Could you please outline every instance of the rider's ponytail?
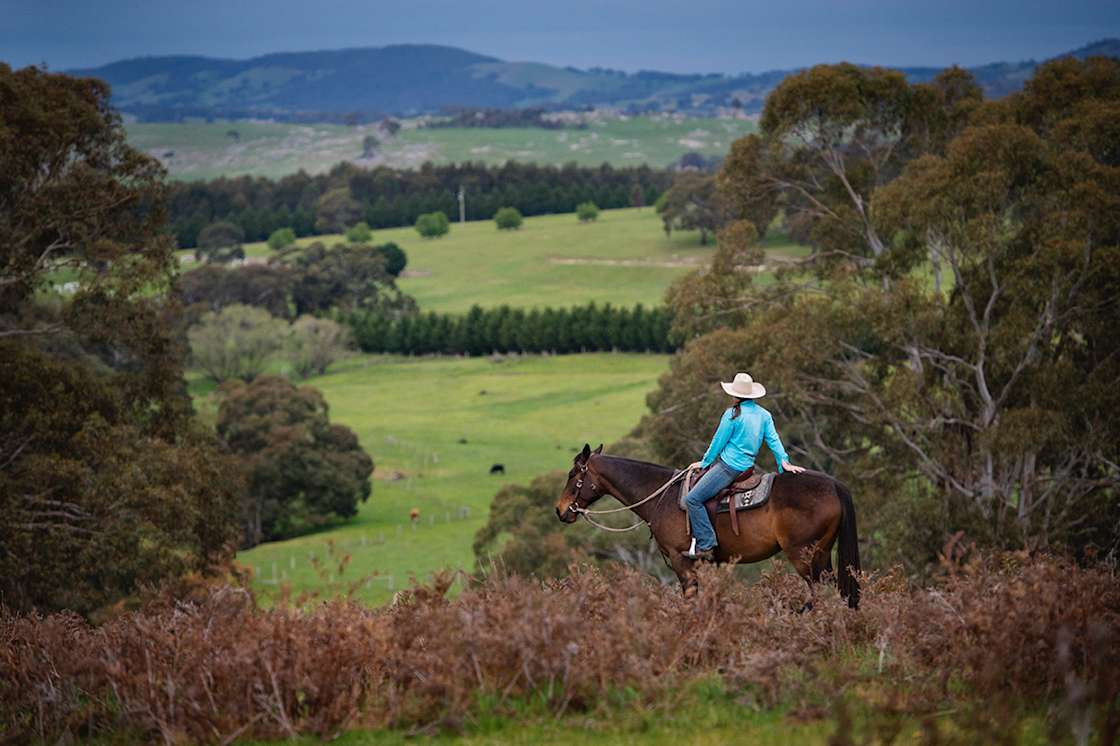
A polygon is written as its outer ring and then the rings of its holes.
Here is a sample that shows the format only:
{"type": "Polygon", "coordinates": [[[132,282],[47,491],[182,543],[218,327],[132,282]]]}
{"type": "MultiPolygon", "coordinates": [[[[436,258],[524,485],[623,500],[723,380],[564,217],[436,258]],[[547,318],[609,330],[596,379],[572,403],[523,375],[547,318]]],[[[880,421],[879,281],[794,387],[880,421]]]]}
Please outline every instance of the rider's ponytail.
{"type": "Polygon", "coordinates": [[[741,404],[745,400],[737,397],[735,403],[732,408],[732,419],[735,419],[739,417],[741,413],[741,404]]]}

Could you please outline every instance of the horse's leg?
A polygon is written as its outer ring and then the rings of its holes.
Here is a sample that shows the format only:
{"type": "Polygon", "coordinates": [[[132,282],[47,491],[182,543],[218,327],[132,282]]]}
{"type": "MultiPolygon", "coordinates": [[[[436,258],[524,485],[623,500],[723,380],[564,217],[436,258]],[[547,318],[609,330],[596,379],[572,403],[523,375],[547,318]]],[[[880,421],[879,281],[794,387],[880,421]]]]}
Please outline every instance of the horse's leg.
{"type": "Polygon", "coordinates": [[[798,613],[812,610],[814,597],[814,584],[819,579],[820,571],[815,560],[814,545],[804,545],[783,547],[787,557],[797,572],[807,583],[809,590],[809,598],[804,604],[798,613]]]}
{"type": "Polygon", "coordinates": [[[695,571],[695,562],[684,557],[682,552],[669,548],[665,553],[671,568],[677,576],[681,586],[683,596],[687,599],[695,597],[698,592],[698,582],[695,571]]]}

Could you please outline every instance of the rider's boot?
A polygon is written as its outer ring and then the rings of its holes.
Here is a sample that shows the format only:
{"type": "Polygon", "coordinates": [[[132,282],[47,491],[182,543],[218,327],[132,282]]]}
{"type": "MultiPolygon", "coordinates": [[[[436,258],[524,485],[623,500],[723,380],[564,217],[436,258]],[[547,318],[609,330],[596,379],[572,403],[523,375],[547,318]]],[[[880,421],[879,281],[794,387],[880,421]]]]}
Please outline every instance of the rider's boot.
{"type": "Polygon", "coordinates": [[[687,551],[683,553],[684,557],[691,560],[714,561],[714,547],[704,550],[697,551],[696,541],[695,537],[692,537],[690,547],[687,551]]]}

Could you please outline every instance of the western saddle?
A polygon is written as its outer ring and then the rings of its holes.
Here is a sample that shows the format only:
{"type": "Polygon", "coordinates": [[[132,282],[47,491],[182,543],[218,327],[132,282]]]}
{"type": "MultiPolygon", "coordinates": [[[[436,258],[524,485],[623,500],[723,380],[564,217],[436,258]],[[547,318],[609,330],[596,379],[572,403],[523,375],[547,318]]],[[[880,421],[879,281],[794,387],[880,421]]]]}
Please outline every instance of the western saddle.
{"type": "MultiPolygon", "coordinates": [[[[718,512],[729,512],[732,529],[735,535],[739,535],[738,510],[758,507],[766,501],[774,474],[757,474],[753,466],[738,475],[730,485],[705,502],[705,506],[712,517],[718,512]],[[758,490],[761,485],[764,489],[758,490]],[[757,489],[759,494],[754,494],[757,489]]],[[[680,508],[686,509],[685,498],[702,476],[706,473],[707,469],[695,471],[682,487],[679,500],[680,508]]]]}

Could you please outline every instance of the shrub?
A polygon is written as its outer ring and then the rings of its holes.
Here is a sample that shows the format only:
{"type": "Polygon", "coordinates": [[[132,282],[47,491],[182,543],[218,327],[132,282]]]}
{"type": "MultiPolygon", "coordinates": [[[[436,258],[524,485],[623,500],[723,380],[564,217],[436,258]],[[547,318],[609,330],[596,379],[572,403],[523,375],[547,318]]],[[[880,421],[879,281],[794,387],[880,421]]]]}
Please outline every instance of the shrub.
{"type": "Polygon", "coordinates": [[[503,207],[497,211],[494,217],[495,222],[499,230],[515,230],[520,228],[523,221],[522,214],[515,207],[503,207]]]}
{"type": "Polygon", "coordinates": [[[450,223],[446,215],[442,212],[424,213],[418,217],[415,226],[416,230],[422,237],[429,238],[441,237],[449,232],[450,223]]]}
{"type": "Polygon", "coordinates": [[[351,243],[368,243],[371,239],[373,234],[368,224],[365,221],[357,223],[349,228],[346,233],[347,240],[351,243]]]}
{"type": "Polygon", "coordinates": [[[270,249],[277,251],[287,247],[295,243],[296,239],[296,235],[292,229],[287,227],[280,228],[272,232],[267,239],[267,243],[270,249]]]}
{"type": "Polygon", "coordinates": [[[588,201],[579,204],[576,209],[577,216],[580,222],[592,222],[597,220],[600,211],[598,207],[595,203],[588,201]]]}
{"type": "Polygon", "coordinates": [[[350,344],[351,337],[350,330],[333,320],[306,315],[293,322],[287,341],[286,358],[296,375],[301,378],[307,378],[314,374],[324,375],[330,364],[344,356],[350,344]]]}
{"type": "Polygon", "coordinates": [[[407,265],[407,254],[396,243],[391,242],[377,246],[377,250],[385,257],[385,269],[391,276],[398,277],[407,265]]]}
{"type": "Polygon", "coordinates": [[[1109,568],[1080,569],[1060,559],[1012,557],[956,568],[934,587],[912,589],[890,574],[866,584],[863,611],[848,610],[834,592],[819,592],[812,613],[796,613],[805,597],[804,584],[791,573],[767,568],[753,585],[738,582],[729,568],[701,568],[701,593],[693,603],[636,571],[577,568],[561,581],[544,582],[496,573],[449,599],[450,575],[401,593],[394,604],[378,609],[345,602],[258,609],[245,592],[225,588],[196,602],[152,607],[95,628],[72,616],[0,616],[0,724],[12,740],[70,741],[100,731],[130,729],[167,742],[283,738],[302,733],[324,736],[355,726],[427,729],[472,718],[483,701],[535,699],[558,716],[600,707],[607,692],[627,690],[644,706],[675,707],[683,687],[715,679],[731,699],[744,698],[752,708],[795,702],[802,716],[820,717],[842,689],[885,718],[921,719],[929,743],[994,742],[968,735],[968,728],[1015,732],[1014,716],[998,717],[1017,702],[1041,703],[1058,738],[1072,725],[1108,730],[1109,705],[1120,693],[1120,583],[1109,568]],[[939,709],[955,713],[949,721],[927,717],[939,709]],[[723,633],[735,619],[734,640],[723,633]]]}
{"type": "Polygon", "coordinates": [[[187,331],[194,366],[201,369],[213,380],[219,382],[235,378],[250,381],[262,372],[270,360],[281,348],[288,331],[286,323],[274,317],[262,308],[234,304],[219,311],[205,313],[198,323],[187,331]]]}

